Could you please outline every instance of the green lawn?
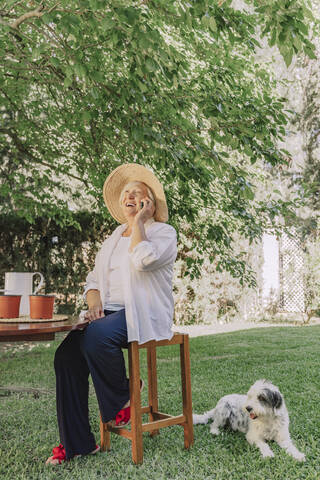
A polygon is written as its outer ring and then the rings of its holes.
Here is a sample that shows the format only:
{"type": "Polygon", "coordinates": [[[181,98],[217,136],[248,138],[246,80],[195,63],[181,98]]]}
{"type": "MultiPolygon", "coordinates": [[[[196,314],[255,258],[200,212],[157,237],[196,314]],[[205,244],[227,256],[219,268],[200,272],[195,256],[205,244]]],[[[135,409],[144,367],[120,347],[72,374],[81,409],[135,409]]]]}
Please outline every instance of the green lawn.
{"type": "MultiPolygon", "coordinates": [[[[39,388],[40,394],[0,390],[0,476],[1,480],[26,479],[66,479],[71,480],[112,479],[186,479],[257,480],[261,479],[284,480],[319,480],[320,436],[320,363],[319,326],[308,327],[268,328],[194,338],[190,342],[191,350],[193,401],[194,412],[200,413],[212,408],[220,397],[231,392],[245,393],[251,384],[259,378],[267,378],[279,387],[285,398],[291,421],[290,432],[296,446],[306,454],[307,462],[300,464],[290,457],[275,444],[270,445],[276,454],[275,458],[263,460],[257,449],[248,445],[243,434],[226,431],[214,438],[209,432],[209,427],[204,425],[195,426],[195,444],[190,451],[183,450],[183,430],[179,427],[171,427],[160,431],[160,435],[152,439],[146,434],[144,438],[144,462],[142,466],[134,466],[131,462],[130,442],[113,434],[111,452],[82,458],[57,467],[46,467],[44,463],[52,448],[59,443],[55,414],[53,356],[59,341],[41,344],[30,351],[26,348],[17,349],[17,345],[5,350],[0,346],[0,377],[2,386],[29,387],[39,388]]],[[[175,414],[180,413],[181,395],[179,384],[179,353],[176,347],[160,348],[158,358],[160,402],[160,410],[175,414]]],[[[98,441],[98,411],[94,391],[90,389],[90,408],[92,425],[98,441]]],[[[143,368],[142,375],[146,380],[144,351],[141,355],[143,368]]],[[[146,388],[142,394],[145,401],[147,393],[146,388]]]]}

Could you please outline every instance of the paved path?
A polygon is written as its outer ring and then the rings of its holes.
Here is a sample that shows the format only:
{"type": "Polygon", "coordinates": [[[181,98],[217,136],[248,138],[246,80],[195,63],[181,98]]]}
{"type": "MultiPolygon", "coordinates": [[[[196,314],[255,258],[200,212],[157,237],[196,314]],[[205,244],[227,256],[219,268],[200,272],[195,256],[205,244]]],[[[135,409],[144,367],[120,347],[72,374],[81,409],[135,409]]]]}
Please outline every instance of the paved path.
{"type": "MultiPolygon", "coordinates": [[[[182,333],[188,333],[192,337],[215,334],[225,333],[255,328],[285,327],[291,326],[292,327],[301,327],[301,324],[287,323],[282,322],[278,323],[256,322],[258,323],[251,322],[237,321],[232,322],[224,324],[217,323],[206,325],[173,326],[173,331],[178,331],[182,333]]],[[[309,326],[320,325],[320,318],[316,318],[311,320],[311,322],[309,326]]]]}

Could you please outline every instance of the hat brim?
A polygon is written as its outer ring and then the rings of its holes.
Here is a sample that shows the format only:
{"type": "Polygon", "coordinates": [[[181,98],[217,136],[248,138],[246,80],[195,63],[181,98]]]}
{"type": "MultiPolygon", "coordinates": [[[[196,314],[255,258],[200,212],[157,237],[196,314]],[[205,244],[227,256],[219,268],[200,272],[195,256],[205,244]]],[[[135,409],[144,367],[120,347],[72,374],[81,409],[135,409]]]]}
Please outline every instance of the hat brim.
{"type": "Polygon", "coordinates": [[[156,208],[154,216],[155,220],[161,222],[168,222],[168,211],[167,204],[163,188],[161,184],[152,171],[141,165],[133,163],[121,165],[111,172],[105,181],[103,188],[103,195],[105,203],[112,217],[122,224],[127,222],[127,221],[120,206],[119,199],[121,193],[126,184],[135,181],[144,182],[151,190],[154,195],[156,204],[156,208]]]}

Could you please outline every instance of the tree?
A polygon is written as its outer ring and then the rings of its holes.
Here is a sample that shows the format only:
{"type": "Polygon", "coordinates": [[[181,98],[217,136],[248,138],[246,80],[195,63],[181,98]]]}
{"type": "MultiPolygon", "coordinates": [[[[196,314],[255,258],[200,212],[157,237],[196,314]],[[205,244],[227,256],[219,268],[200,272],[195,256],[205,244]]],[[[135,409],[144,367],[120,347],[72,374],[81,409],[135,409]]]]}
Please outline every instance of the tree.
{"type": "MultiPolygon", "coordinates": [[[[320,212],[320,115],[319,111],[320,101],[319,82],[320,78],[319,69],[319,61],[310,61],[307,69],[308,73],[308,77],[304,86],[303,96],[304,102],[303,109],[299,118],[299,126],[304,135],[306,160],[305,158],[305,167],[300,182],[304,189],[309,200],[309,205],[315,216],[319,218],[320,212]]],[[[318,42],[318,51],[320,54],[320,43],[318,39],[314,39],[318,42]]]]}
{"type": "Polygon", "coordinates": [[[272,166],[287,166],[289,153],[277,147],[277,142],[283,139],[288,118],[284,100],[275,95],[275,82],[262,65],[254,61],[254,49],[259,46],[258,35],[267,36],[270,45],[277,45],[288,66],[294,54],[303,51],[310,57],[314,57],[314,46],[308,39],[308,21],[313,17],[303,0],[248,0],[248,8],[233,8],[230,0],[165,1],[93,0],[30,2],[8,0],[2,7],[0,45],[2,56],[0,78],[1,116],[0,139],[2,163],[0,195],[3,201],[2,212],[14,211],[32,222],[39,215],[49,215],[62,224],[73,223],[72,208],[85,204],[94,212],[102,208],[101,191],[105,176],[120,163],[137,161],[154,169],[166,188],[172,224],[186,237],[182,251],[197,249],[198,256],[186,258],[191,275],[198,272],[204,255],[218,260],[218,268],[225,269],[244,280],[252,281],[241,255],[234,256],[232,252],[233,233],[236,231],[252,240],[259,238],[266,227],[275,224],[275,216],[291,214],[291,202],[255,196],[255,178],[272,166]]]}

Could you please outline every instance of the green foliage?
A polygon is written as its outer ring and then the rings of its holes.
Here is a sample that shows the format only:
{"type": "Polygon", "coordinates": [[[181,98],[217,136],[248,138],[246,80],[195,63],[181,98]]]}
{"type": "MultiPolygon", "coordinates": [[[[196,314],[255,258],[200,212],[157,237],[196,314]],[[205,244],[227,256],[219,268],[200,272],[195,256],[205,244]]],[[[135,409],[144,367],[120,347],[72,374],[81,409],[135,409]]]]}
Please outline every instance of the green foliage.
{"type": "Polygon", "coordinates": [[[58,313],[73,313],[81,308],[81,292],[86,276],[93,266],[97,247],[104,239],[114,225],[109,224],[99,215],[92,216],[89,212],[78,212],[74,216],[78,226],[62,226],[50,218],[38,218],[31,224],[25,219],[20,218],[15,215],[0,215],[0,278],[4,278],[5,271],[39,271],[45,276],[45,293],[58,293],[55,303],[58,308],[58,313]]]}
{"type": "Polygon", "coordinates": [[[319,223],[320,213],[320,163],[319,148],[320,116],[319,103],[320,105],[319,94],[319,82],[320,78],[319,69],[319,62],[312,62],[309,68],[309,75],[304,85],[303,97],[305,101],[304,107],[299,118],[299,127],[303,133],[304,137],[305,151],[305,167],[301,176],[295,179],[295,183],[300,185],[300,187],[303,191],[308,202],[313,216],[315,217],[306,228],[312,235],[317,228],[314,224],[317,218],[319,223]]]}
{"type": "Polygon", "coordinates": [[[267,0],[245,0],[255,6],[255,11],[258,15],[259,20],[262,30],[261,36],[267,36],[269,46],[277,46],[284,59],[287,66],[291,64],[293,56],[302,52],[310,58],[315,60],[315,45],[309,41],[309,24],[315,21],[312,11],[312,6],[309,2],[286,0],[277,0],[273,1],[267,0]]]}
{"type": "MultiPolygon", "coordinates": [[[[101,191],[105,176],[120,163],[136,161],[153,168],[166,188],[172,225],[193,239],[192,247],[201,255],[219,258],[219,267],[249,282],[245,262],[232,255],[233,234],[237,231],[253,240],[291,207],[278,203],[257,202],[255,195],[256,171],[252,166],[286,166],[289,157],[276,145],[284,136],[288,119],[283,100],[276,97],[275,83],[263,66],[256,63],[254,57],[259,30],[278,46],[287,63],[291,62],[292,54],[303,50],[312,57],[313,47],[307,39],[310,13],[301,0],[254,1],[252,11],[233,9],[230,1],[178,1],[78,0],[73,2],[48,0],[45,4],[24,2],[6,3],[1,12],[0,50],[2,54],[0,70],[1,125],[0,129],[1,177],[0,195],[3,215],[14,211],[31,223],[43,215],[61,225],[73,225],[76,219],[71,208],[91,208],[93,217],[102,207],[101,191]]],[[[196,259],[190,263],[189,273],[198,274],[202,265],[196,259]]]]}

